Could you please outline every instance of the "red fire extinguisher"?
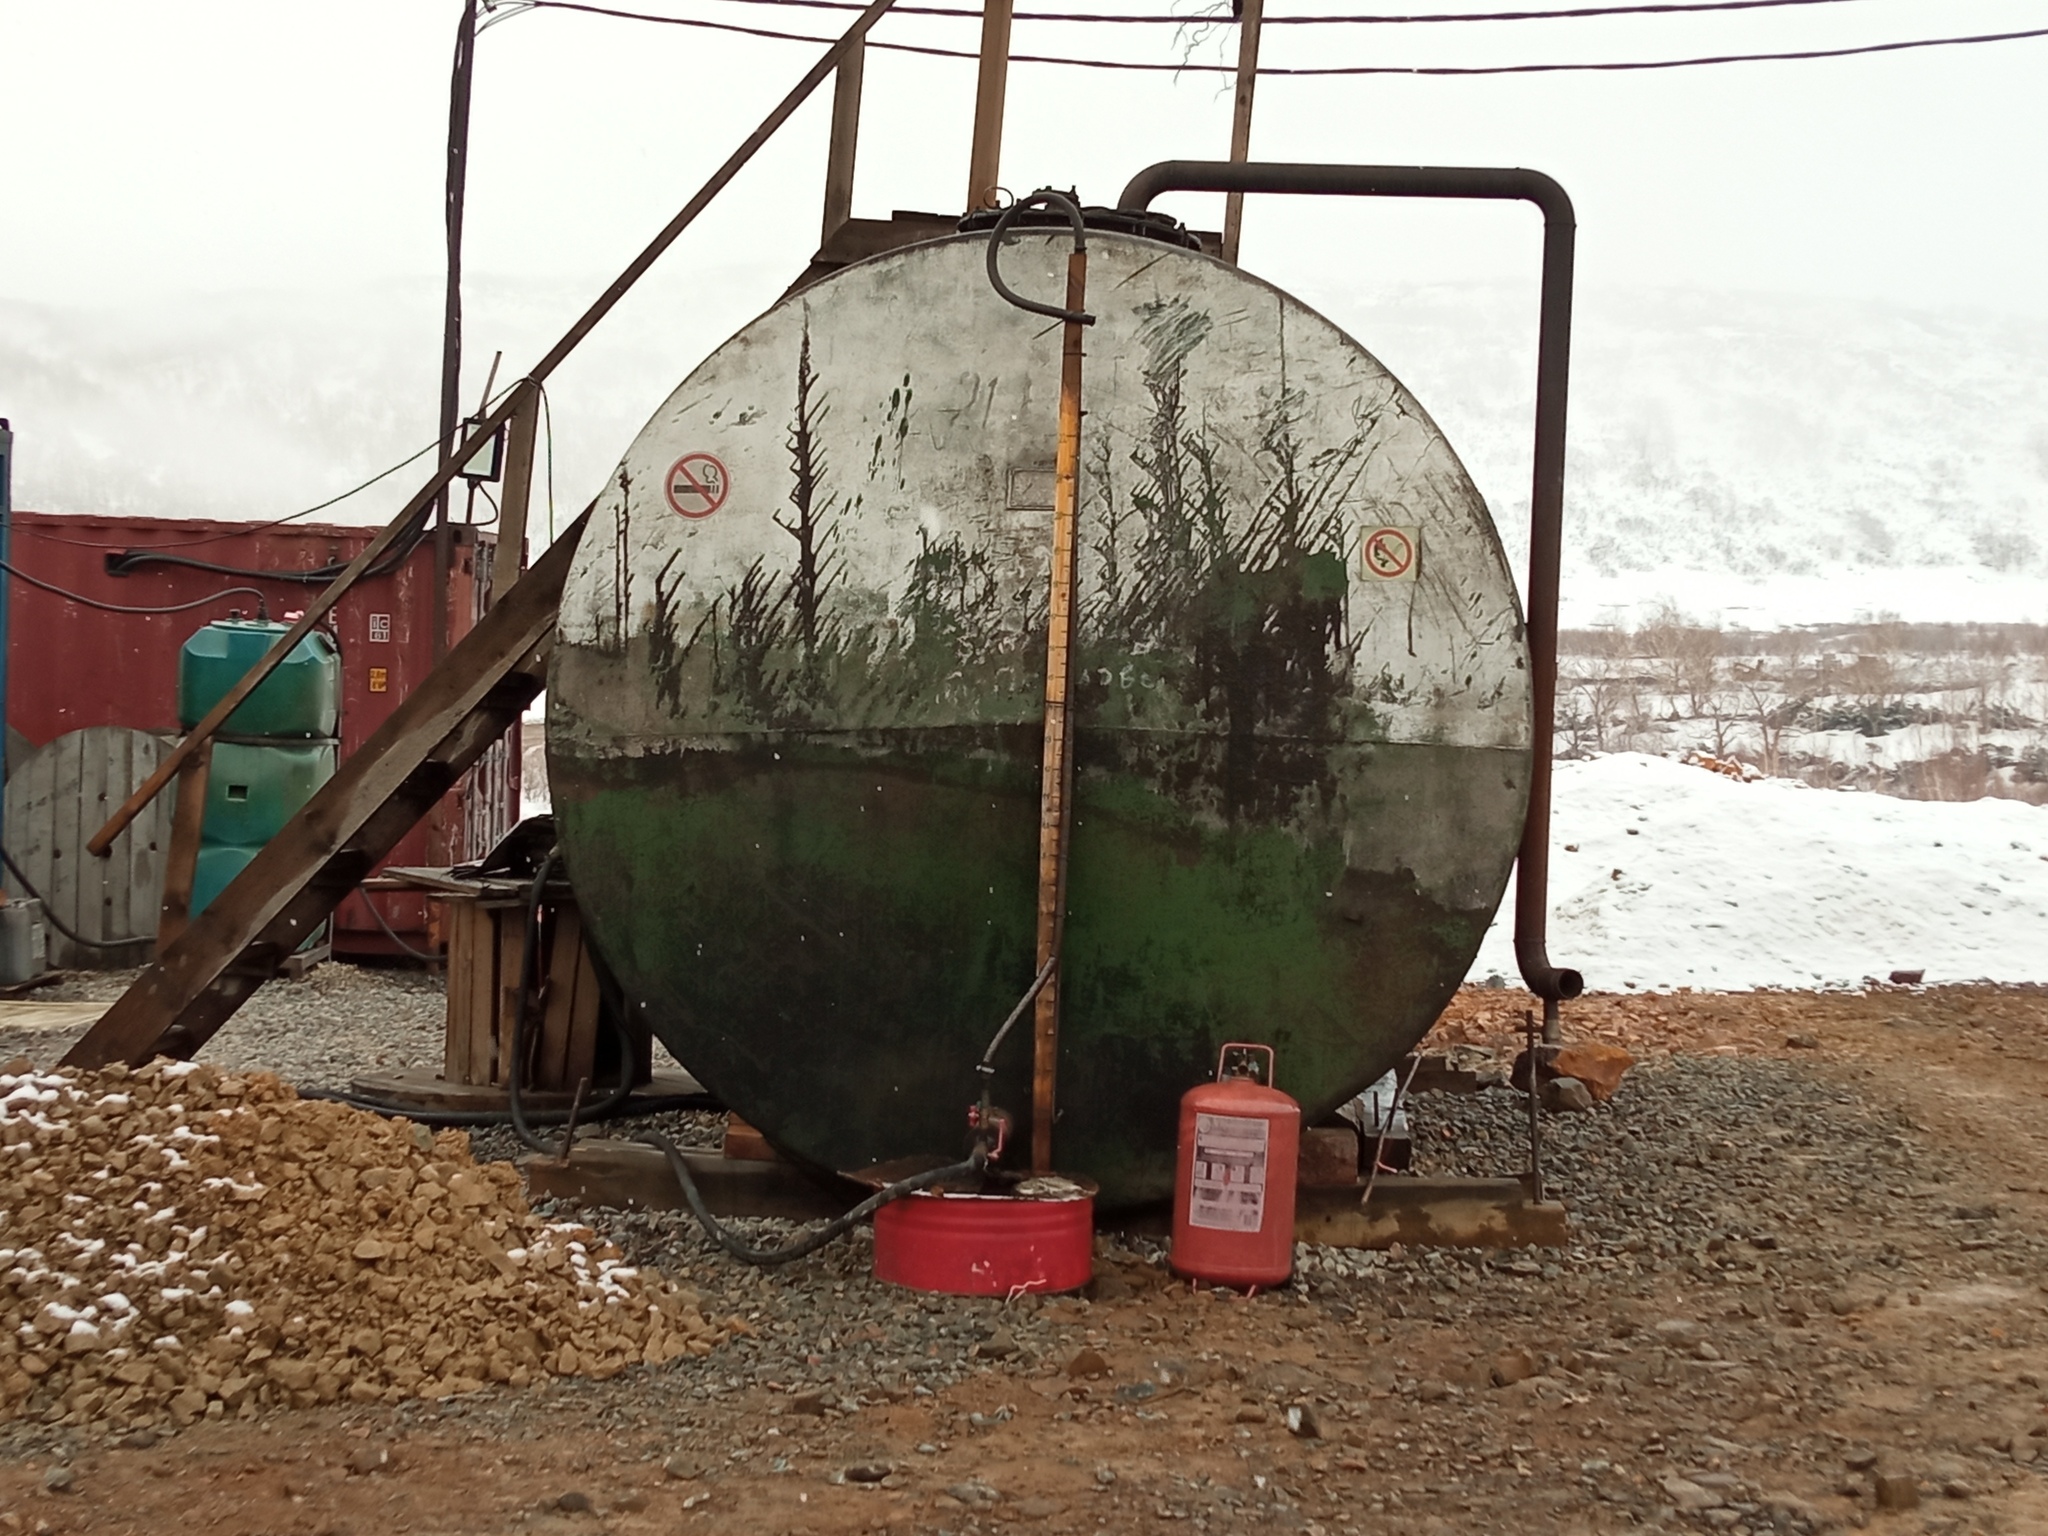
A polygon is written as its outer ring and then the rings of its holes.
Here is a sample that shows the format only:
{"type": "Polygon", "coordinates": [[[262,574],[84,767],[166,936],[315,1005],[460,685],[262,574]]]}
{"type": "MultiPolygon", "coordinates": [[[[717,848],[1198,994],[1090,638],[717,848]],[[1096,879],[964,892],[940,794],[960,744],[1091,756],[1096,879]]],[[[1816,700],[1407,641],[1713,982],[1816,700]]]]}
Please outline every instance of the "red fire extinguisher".
{"type": "Polygon", "coordinates": [[[1257,1287],[1283,1284],[1292,1272],[1301,1109],[1292,1098],[1272,1087],[1274,1056],[1271,1046],[1231,1043],[1221,1049],[1216,1080],[1188,1090],[1181,1102],[1170,1264],[1185,1277],[1231,1286],[1257,1287]]]}

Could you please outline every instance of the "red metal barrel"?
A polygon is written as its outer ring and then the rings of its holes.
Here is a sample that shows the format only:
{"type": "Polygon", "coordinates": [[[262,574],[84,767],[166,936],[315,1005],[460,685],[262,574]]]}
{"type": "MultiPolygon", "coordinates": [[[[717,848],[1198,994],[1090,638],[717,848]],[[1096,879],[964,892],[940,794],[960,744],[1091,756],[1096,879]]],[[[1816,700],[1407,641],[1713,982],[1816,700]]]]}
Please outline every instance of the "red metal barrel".
{"type": "Polygon", "coordinates": [[[960,1295],[1048,1294],[1078,1289],[1092,1278],[1094,1186],[1069,1183],[1059,1198],[1031,1198],[1008,1194],[917,1193],[883,1206],[874,1216],[874,1273],[878,1279],[922,1291],[960,1295]]]}
{"type": "Polygon", "coordinates": [[[1173,1270],[1186,1277],[1230,1286],[1255,1287],[1283,1284],[1292,1272],[1301,1112],[1296,1100],[1272,1087],[1273,1051],[1268,1045],[1225,1044],[1220,1054],[1217,1080],[1188,1090],[1181,1102],[1170,1262],[1173,1270]],[[1251,1075],[1263,1051],[1265,1082],[1251,1075]]]}

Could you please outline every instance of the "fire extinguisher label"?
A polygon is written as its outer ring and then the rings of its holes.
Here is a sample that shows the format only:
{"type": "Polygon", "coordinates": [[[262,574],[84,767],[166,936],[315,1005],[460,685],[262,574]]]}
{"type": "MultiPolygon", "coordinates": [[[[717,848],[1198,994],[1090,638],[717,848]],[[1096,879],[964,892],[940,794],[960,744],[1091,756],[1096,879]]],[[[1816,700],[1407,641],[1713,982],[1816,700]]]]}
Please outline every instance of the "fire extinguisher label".
{"type": "Polygon", "coordinates": [[[1190,1226],[1234,1232],[1257,1232],[1262,1224],[1268,1174],[1269,1123],[1266,1119],[1198,1113],[1188,1215],[1190,1226]]]}

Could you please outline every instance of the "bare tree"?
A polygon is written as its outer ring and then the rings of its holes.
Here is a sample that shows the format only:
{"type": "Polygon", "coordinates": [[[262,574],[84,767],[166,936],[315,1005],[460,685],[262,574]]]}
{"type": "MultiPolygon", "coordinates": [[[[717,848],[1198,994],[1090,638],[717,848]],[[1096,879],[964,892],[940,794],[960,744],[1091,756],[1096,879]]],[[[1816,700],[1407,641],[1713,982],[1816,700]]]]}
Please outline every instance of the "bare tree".
{"type": "Polygon", "coordinates": [[[1767,776],[1778,776],[1781,768],[1781,743],[1784,732],[1795,723],[1812,696],[1808,693],[1799,692],[1772,676],[1768,664],[1760,661],[1753,666],[1736,668],[1738,684],[1749,722],[1756,729],[1759,745],[1760,767],[1767,776]]]}
{"type": "Polygon", "coordinates": [[[1658,685],[1674,704],[1683,699],[1690,718],[1700,718],[1720,682],[1723,636],[1718,629],[1694,623],[1673,605],[1666,602],[1637,633],[1638,648],[1650,662],[1658,685]]]}

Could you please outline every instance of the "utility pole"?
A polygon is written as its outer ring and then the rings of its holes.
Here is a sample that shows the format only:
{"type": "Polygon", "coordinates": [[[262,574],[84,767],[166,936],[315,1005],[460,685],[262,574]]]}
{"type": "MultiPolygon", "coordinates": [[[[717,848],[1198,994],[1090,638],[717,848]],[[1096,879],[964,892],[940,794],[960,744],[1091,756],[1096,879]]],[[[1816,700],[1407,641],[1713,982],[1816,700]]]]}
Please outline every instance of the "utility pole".
{"type": "MultiPolygon", "coordinates": [[[[445,466],[456,447],[462,342],[461,255],[471,90],[477,22],[477,0],[464,0],[456,41],[451,87],[444,212],[446,239],[446,277],[440,403],[439,407],[440,461],[445,466]]],[[[438,663],[449,647],[448,592],[452,569],[452,536],[448,490],[444,487],[436,500],[434,514],[434,558],[433,657],[438,663]]]]}

